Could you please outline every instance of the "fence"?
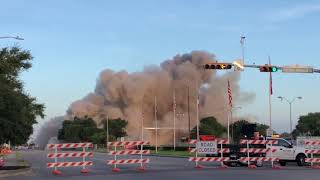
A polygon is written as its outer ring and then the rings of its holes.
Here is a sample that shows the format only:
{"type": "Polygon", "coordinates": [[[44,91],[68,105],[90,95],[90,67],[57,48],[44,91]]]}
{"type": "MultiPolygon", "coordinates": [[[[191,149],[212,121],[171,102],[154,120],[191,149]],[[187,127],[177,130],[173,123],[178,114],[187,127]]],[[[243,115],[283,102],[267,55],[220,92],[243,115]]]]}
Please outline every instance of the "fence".
{"type": "Polygon", "coordinates": [[[223,157],[224,152],[225,153],[229,153],[230,151],[230,149],[228,148],[223,148],[223,144],[229,144],[228,140],[222,139],[218,139],[216,140],[217,146],[220,145],[220,148],[217,149],[217,153],[220,153],[220,157],[198,157],[198,153],[197,140],[190,140],[189,143],[191,145],[196,145],[196,147],[194,148],[190,148],[189,151],[191,153],[195,153],[195,157],[189,157],[189,162],[195,162],[196,168],[200,168],[204,167],[197,162],[221,162],[221,167],[225,168],[227,167],[223,165],[224,160],[225,161],[229,161],[230,158],[228,157],[223,157]]]}
{"type": "Polygon", "coordinates": [[[67,143],[63,144],[48,144],[47,147],[48,150],[52,150],[52,149],[56,152],[52,153],[48,153],[46,158],[50,158],[55,160],[51,163],[47,163],[47,167],[49,168],[53,168],[55,169],[51,172],[56,175],[60,175],[61,173],[62,172],[58,170],[58,167],[73,167],[82,166],[81,174],[82,173],[86,173],[90,172],[86,168],[86,166],[92,166],[94,162],[90,161],[86,161],[86,157],[93,157],[93,153],[92,152],[88,152],[87,153],[86,148],[90,147],[94,147],[92,143],[67,143]],[[76,158],[78,157],[82,157],[82,161],[74,162],[58,162],[59,157],[60,158],[76,158]],[[58,150],[65,149],[69,149],[72,148],[82,148],[82,152],[58,152],[58,150]]]}
{"type": "Polygon", "coordinates": [[[144,171],[145,169],[145,164],[150,162],[150,159],[148,158],[143,159],[143,155],[148,154],[150,154],[150,150],[143,150],[143,145],[149,145],[149,142],[147,141],[123,141],[121,142],[108,142],[108,146],[113,146],[114,148],[114,150],[109,152],[108,155],[113,155],[114,157],[114,159],[112,160],[108,160],[107,163],[109,165],[113,165],[113,167],[112,171],[114,172],[118,172],[121,170],[116,166],[119,164],[140,164],[140,167],[137,169],[140,171],[144,171]],[[117,159],[117,155],[118,157],[120,155],[140,155],[140,158],[138,159],[117,159]],[[139,150],[118,150],[117,152],[117,147],[121,147],[120,146],[126,147],[127,146],[140,146],[141,149],[139,150]]]}
{"type": "Polygon", "coordinates": [[[240,140],[240,144],[246,144],[246,148],[241,148],[240,151],[242,153],[246,153],[247,155],[246,157],[242,157],[241,156],[240,161],[247,162],[249,168],[256,168],[256,166],[254,165],[250,165],[250,162],[254,161],[258,162],[259,161],[264,162],[268,162],[269,160],[272,164],[272,168],[277,168],[274,164],[275,161],[279,161],[279,159],[273,157],[273,153],[276,152],[276,149],[274,149],[273,150],[272,145],[277,144],[277,141],[275,140],[240,140]],[[264,145],[264,147],[262,149],[261,147],[251,148],[250,145],[264,145]],[[262,157],[264,153],[265,154],[266,154],[269,153],[271,154],[271,157],[262,157]],[[255,154],[259,156],[260,157],[250,157],[250,153],[251,155],[255,154]],[[266,148],[267,143],[271,145],[271,148],[266,148]]]}
{"type": "Polygon", "coordinates": [[[307,149],[305,151],[306,154],[311,156],[309,157],[311,158],[307,158],[306,157],[305,162],[307,162],[311,163],[311,167],[314,168],[315,168],[319,169],[320,167],[319,165],[315,166],[314,167],[314,163],[320,163],[320,158],[314,158],[315,153],[316,154],[319,155],[320,153],[320,149],[315,149],[314,146],[319,146],[320,144],[320,140],[305,140],[305,144],[307,149]]]}

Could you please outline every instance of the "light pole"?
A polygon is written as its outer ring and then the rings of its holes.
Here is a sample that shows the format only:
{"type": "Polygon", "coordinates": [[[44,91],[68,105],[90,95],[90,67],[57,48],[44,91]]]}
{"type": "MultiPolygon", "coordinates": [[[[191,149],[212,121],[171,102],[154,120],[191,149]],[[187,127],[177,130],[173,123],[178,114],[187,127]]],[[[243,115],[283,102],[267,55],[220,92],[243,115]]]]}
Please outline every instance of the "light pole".
{"type": "MultiPolygon", "coordinates": [[[[174,125],[174,152],[176,149],[176,128],[174,125]]],[[[182,117],[183,119],[184,115],[183,113],[178,113],[176,114],[178,121],[181,121],[180,117],[182,117]]]]}
{"type": "Polygon", "coordinates": [[[292,137],[292,103],[297,99],[301,100],[303,98],[300,96],[296,97],[291,100],[291,101],[286,98],[282,96],[277,97],[282,100],[281,101],[285,100],[286,101],[289,103],[290,109],[290,129],[291,139],[292,137]]]}
{"type": "Polygon", "coordinates": [[[25,39],[18,36],[3,36],[1,37],[0,38],[1,39],[14,39],[19,40],[23,40],[25,39]]]}

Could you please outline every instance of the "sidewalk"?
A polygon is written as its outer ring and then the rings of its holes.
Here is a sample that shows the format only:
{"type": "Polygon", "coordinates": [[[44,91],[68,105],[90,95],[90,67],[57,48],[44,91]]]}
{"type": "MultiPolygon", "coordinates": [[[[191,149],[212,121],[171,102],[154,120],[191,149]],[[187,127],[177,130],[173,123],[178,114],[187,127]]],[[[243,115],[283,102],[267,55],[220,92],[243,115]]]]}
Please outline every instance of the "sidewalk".
{"type": "Polygon", "coordinates": [[[14,176],[23,174],[31,171],[29,163],[24,160],[21,154],[21,153],[13,151],[10,155],[4,157],[5,162],[4,166],[0,167],[0,177],[14,176]]]}

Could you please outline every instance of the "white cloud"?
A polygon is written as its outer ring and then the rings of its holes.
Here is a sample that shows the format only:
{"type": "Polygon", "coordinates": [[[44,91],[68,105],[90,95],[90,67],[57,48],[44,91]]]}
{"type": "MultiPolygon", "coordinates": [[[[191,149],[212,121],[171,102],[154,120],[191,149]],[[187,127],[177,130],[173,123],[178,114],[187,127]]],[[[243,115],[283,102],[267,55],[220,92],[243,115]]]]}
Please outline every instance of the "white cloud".
{"type": "Polygon", "coordinates": [[[295,19],[302,18],[312,13],[320,12],[320,4],[301,4],[299,5],[295,5],[295,6],[278,9],[270,11],[266,14],[266,19],[274,23],[292,20],[295,19]]]}

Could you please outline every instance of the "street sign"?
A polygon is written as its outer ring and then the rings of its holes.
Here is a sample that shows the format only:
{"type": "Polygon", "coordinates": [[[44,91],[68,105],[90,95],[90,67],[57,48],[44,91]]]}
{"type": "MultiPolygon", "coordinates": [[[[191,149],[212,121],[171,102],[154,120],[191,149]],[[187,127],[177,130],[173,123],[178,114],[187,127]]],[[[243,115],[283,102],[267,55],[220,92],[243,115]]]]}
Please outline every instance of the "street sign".
{"type": "Polygon", "coordinates": [[[307,66],[301,66],[296,65],[292,66],[286,66],[282,67],[282,72],[287,73],[313,73],[314,71],[313,67],[307,66]]]}
{"type": "Polygon", "coordinates": [[[201,141],[197,143],[197,150],[198,154],[217,154],[218,152],[217,145],[217,141],[201,141]]]}
{"type": "Polygon", "coordinates": [[[214,141],[215,140],[215,136],[213,135],[200,135],[200,141],[214,141]]]}

